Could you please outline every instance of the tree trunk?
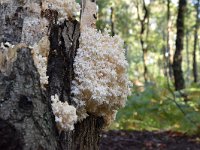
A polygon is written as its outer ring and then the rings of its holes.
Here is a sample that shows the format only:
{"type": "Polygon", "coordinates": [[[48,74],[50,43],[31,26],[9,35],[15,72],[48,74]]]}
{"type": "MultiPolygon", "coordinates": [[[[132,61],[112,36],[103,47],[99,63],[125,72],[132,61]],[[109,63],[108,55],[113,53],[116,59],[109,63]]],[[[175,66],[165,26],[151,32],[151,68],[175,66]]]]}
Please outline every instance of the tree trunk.
{"type": "Polygon", "coordinates": [[[171,0],[167,0],[167,47],[166,51],[167,55],[165,53],[168,69],[169,70],[168,73],[171,78],[173,75],[172,64],[173,62],[171,60],[172,51],[172,47],[170,45],[170,35],[172,31],[170,30],[172,30],[171,19],[171,13],[170,8],[171,0]]]}
{"type": "Polygon", "coordinates": [[[143,0],[142,5],[142,6],[144,13],[143,17],[141,18],[139,10],[139,4],[138,0],[136,5],[137,11],[138,19],[140,22],[141,27],[140,32],[140,41],[143,54],[142,56],[143,62],[143,67],[144,69],[143,74],[145,82],[147,82],[148,78],[147,76],[148,72],[147,63],[147,55],[148,49],[147,42],[148,32],[149,16],[149,11],[146,5],[144,0],[143,0]],[[146,32],[146,36],[145,34],[146,32]]]}
{"type": "MultiPolygon", "coordinates": [[[[76,52],[79,45],[80,25],[76,20],[66,21],[60,25],[57,24],[56,15],[51,12],[49,28],[50,51],[48,56],[47,75],[49,76],[47,90],[41,87],[40,80],[40,76],[34,63],[32,54],[30,48],[27,46],[18,46],[16,51],[17,57],[15,61],[7,68],[9,73],[0,72],[0,149],[5,150],[27,150],[31,149],[36,150],[41,150],[45,149],[52,150],[91,150],[98,149],[99,137],[104,122],[102,117],[98,117],[91,115],[82,121],[75,124],[75,130],[68,132],[59,132],[56,127],[54,116],[51,109],[51,101],[50,97],[53,95],[58,94],[62,101],[68,100],[68,103],[73,105],[71,91],[71,83],[74,77],[73,67],[73,63],[76,52]]],[[[27,2],[14,0],[6,3],[0,3],[0,43],[8,42],[14,45],[16,45],[22,42],[30,46],[39,41],[44,34],[40,32],[35,31],[37,29],[31,23],[32,20],[43,19],[40,15],[34,13],[25,8],[27,2]],[[27,29],[34,30],[33,34],[31,39],[27,39],[25,35],[30,34],[23,31],[28,22],[32,25],[27,29]]],[[[38,0],[33,1],[39,5],[40,5],[40,1],[38,0]]]]}
{"type": "Polygon", "coordinates": [[[187,68],[186,81],[190,81],[190,59],[189,55],[190,57],[189,48],[189,32],[187,28],[186,35],[186,56],[187,64],[187,68]]]}
{"type": "Polygon", "coordinates": [[[57,149],[58,145],[56,132],[50,108],[50,103],[46,97],[46,93],[40,88],[39,75],[34,65],[30,49],[22,48],[18,50],[18,55],[16,60],[13,64],[10,75],[5,75],[2,73],[0,73],[0,87],[1,91],[0,96],[0,134],[1,141],[0,142],[0,149],[10,150],[13,149],[19,150],[24,149],[47,149],[52,150],[57,149]]]}
{"type": "Polygon", "coordinates": [[[197,66],[196,53],[197,47],[198,35],[199,21],[199,8],[200,0],[198,0],[196,6],[195,4],[196,10],[196,23],[194,33],[194,43],[193,58],[193,72],[194,82],[196,83],[198,80],[198,75],[197,66]]]}
{"type": "MultiPolygon", "coordinates": [[[[48,59],[48,65],[49,87],[49,91],[48,89],[49,96],[57,94],[61,99],[59,100],[64,101],[67,99],[69,104],[74,104],[71,100],[72,95],[71,94],[71,83],[74,77],[73,67],[73,63],[76,51],[78,47],[78,40],[80,32],[80,26],[77,21],[67,22],[60,26],[55,24],[52,27],[50,35],[50,53],[48,59]],[[59,40],[61,42],[59,45],[59,40]]],[[[61,133],[61,141],[62,149],[75,150],[89,150],[98,149],[99,137],[101,129],[103,125],[103,118],[91,115],[81,122],[76,124],[74,130],[67,133],[61,133]]]]}
{"type": "Polygon", "coordinates": [[[114,22],[114,8],[112,7],[110,8],[111,12],[110,16],[111,28],[111,35],[114,36],[115,35],[114,22]]]}
{"type": "Polygon", "coordinates": [[[176,46],[176,50],[174,55],[173,68],[174,77],[175,83],[175,89],[178,90],[184,89],[185,87],[184,79],[182,69],[182,54],[184,38],[184,16],[186,9],[186,0],[179,0],[178,16],[177,19],[177,31],[176,46]]]}

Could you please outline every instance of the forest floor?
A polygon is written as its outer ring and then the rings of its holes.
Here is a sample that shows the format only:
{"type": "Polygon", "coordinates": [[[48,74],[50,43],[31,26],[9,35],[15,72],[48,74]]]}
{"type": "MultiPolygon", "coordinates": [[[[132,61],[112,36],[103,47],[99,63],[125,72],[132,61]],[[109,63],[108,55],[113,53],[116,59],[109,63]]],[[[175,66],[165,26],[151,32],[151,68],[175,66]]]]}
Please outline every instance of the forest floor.
{"type": "Polygon", "coordinates": [[[177,132],[170,132],[172,131],[164,132],[158,131],[154,132],[144,131],[107,131],[109,132],[105,132],[102,134],[102,138],[100,146],[100,150],[200,150],[200,136],[189,136],[185,134],[177,132]]]}

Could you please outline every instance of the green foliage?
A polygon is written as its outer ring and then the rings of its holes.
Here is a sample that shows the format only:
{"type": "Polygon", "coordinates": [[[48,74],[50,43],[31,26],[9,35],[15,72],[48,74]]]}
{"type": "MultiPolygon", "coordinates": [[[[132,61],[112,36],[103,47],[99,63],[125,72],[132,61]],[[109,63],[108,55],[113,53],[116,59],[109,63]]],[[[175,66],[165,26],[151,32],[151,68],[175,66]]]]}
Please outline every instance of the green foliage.
{"type": "Polygon", "coordinates": [[[162,81],[162,86],[154,83],[149,83],[145,85],[143,91],[138,91],[138,87],[135,85],[132,95],[128,99],[127,104],[125,108],[121,109],[117,115],[116,122],[110,127],[113,129],[126,129],[147,130],[173,130],[191,133],[199,132],[200,118],[200,104],[199,100],[200,96],[200,92],[199,88],[190,88],[183,91],[182,92],[188,95],[187,102],[181,95],[181,93],[177,92],[172,93],[166,88],[167,84],[162,77],[160,84],[162,81]],[[176,96],[174,99],[174,95],[176,96]]]}

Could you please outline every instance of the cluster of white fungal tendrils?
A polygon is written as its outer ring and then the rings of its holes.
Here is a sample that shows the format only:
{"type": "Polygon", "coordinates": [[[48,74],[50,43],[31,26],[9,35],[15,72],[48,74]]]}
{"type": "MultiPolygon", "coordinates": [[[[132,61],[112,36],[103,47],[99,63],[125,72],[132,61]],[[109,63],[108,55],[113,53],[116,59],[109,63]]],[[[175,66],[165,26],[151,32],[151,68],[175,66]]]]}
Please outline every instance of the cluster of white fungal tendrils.
{"type": "Polygon", "coordinates": [[[64,19],[72,18],[72,17],[77,14],[76,13],[80,11],[80,5],[74,0],[42,0],[42,9],[45,10],[49,9],[51,10],[55,10],[59,13],[58,14],[59,19],[63,18],[64,19]]]}
{"type": "Polygon", "coordinates": [[[46,86],[48,83],[48,76],[46,75],[47,69],[47,59],[50,46],[50,43],[48,39],[48,36],[44,36],[39,42],[32,47],[31,46],[32,50],[34,63],[40,75],[40,82],[43,89],[45,84],[46,86]]]}
{"type": "Polygon", "coordinates": [[[124,106],[128,95],[130,91],[128,86],[130,85],[127,74],[127,70],[128,64],[125,58],[125,51],[123,48],[124,41],[118,36],[111,37],[108,33],[108,30],[102,33],[93,28],[87,27],[81,33],[79,49],[77,50],[77,54],[75,58],[74,69],[76,76],[73,82],[72,92],[75,96],[76,101],[85,101],[85,109],[89,112],[95,114],[99,116],[103,116],[107,124],[109,124],[115,118],[116,110],[124,106]]]}
{"type": "Polygon", "coordinates": [[[74,129],[74,125],[77,121],[76,109],[75,107],[68,104],[68,102],[61,102],[59,99],[58,95],[56,94],[53,96],[51,96],[52,105],[52,109],[55,116],[55,120],[57,124],[57,126],[60,131],[65,130],[63,131],[72,130],[74,129]]]}

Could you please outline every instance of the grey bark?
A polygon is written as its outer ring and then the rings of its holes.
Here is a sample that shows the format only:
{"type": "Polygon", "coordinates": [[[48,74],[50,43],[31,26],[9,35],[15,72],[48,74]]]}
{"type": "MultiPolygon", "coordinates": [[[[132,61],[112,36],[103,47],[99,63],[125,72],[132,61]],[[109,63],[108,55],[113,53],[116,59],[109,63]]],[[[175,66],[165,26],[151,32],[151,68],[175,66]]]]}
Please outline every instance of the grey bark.
{"type": "Polygon", "coordinates": [[[21,35],[23,24],[24,10],[23,12],[22,7],[18,1],[14,0],[13,0],[13,4],[4,4],[0,5],[0,28],[1,26],[0,33],[0,43],[3,42],[9,42],[13,44],[16,44],[20,42],[21,40],[21,35]]]}
{"type": "MultiPolygon", "coordinates": [[[[50,104],[46,98],[46,94],[41,88],[40,84],[39,75],[33,61],[32,56],[30,49],[26,48],[19,48],[18,51],[17,58],[10,69],[10,74],[6,74],[0,73],[0,140],[0,149],[6,150],[29,149],[47,149],[52,150],[56,149],[57,145],[56,138],[56,131],[54,125],[50,108],[50,104]]],[[[9,42],[13,44],[17,44],[21,41],[21,37],[23,25],[23,19],[28,13],[23,9],[21,1],[14,1],[14,0],[10,3],[0,5],[0,42],[9,42]]]]}
{"type": "Polygon", "coordinates": [[[49,103],[46,98],[45,94],[40,87],[39,76],[36,69],[29,49],[25,48],[18,50],[18,56],[16,61],[14,63],[9,76],[0,73],[0,116],[1,122],[0,126],[4,125],[3,129],[1,126],[0,131],[1,138],[0,145],[0,149],[18,149],[16,146],[19,145],[19,149],[44,149],[54,150],[57,146],[55,130],[54,125],[52,119],[52,115],[49,107],[49,103]],[[14,130],[8,133],[4,131],[13,129],[14,130]],[[18,141],[12,143],[13,139],[18,141]],[[5,138],[8,136],[10,138],[5,138]]]}
{"type": "MultiPolygon", "coordinates": [[[[74,59],[79,43],[78,41],[80,33],[80,25],[76,20],[67,21],[61,25],[57,25],[55,12],[51,12],[52,17],[54,17],[49,27],[50,51],[48,58],[48,69],[47,73],[49,77],[49,83],[46,91],[41,88],[40,83],[39,74],[34,64],[31,52],[29,48],[19,48],[17,58],[10,69],[10,74],[6,75],[0,72],[0,149],[5,150],[27,150],[31,149],[36,150],[81,150],[91,150],[98,149],[98,146],[100,137],[100,133],[104,122],[102,117],[97,117],[91,114],[84,120],[76,124],[74,131],[58,133],[51,108],[50,96],[53,95],[58,94],[61,101],[67,100],[71,105],[77,106],[72,100],[73,95],[71,93],[71,82],[74,77],[73,64],[74,59]]],[[[4,4],[0,5],[0,42],[5,42],[7,41],[13,44],[20,43],[21,39],[24,17],[29,15],[31,15],[24,10],[22,1],[15,0],[12,4],[4,4]]]]}

